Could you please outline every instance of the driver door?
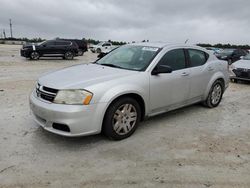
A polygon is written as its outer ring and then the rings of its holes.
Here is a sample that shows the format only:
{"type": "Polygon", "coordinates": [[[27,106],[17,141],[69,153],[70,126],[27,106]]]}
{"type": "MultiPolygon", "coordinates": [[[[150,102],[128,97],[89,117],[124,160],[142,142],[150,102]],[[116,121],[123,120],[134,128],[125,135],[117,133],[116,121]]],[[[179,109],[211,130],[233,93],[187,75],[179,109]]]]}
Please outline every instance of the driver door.
{"type": "Polygon", "coordinates": [[[172,68],[172,73],[166,73],[155,75],[150,75],[150,104],[151,112],[154,113],[170,110],[176,107],[183,105],[187,99],[189,94],[190,80],[190,71],[187,66],[184,49],[174,49],[167,52],[161,59],[158,63],[157,66],[161,65],[168,66],[172,68]]]}

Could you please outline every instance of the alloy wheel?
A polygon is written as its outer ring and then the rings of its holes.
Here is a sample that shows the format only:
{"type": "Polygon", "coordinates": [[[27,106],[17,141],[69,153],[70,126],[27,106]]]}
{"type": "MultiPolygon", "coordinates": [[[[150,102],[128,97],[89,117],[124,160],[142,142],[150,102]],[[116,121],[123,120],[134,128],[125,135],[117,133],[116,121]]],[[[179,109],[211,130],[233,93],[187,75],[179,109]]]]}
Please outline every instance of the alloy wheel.
{"type": "Polygon", "coordinates": [[[211,102],[214,106],[215,105],[220,102],[220,101],[222,94],[222,88],[220,84],[216,84],[213,88],[211,96],[211,102]]]}
{"type": "Polygon", "coordinates": [[[122,104],[115,112],[113,118],[113,128],[115,132],[119,135],[124,135],[128,133],[132,130],[135,125],[137,121],[137,112],[135,106],[134,106],[131,104],[122,104]]]}

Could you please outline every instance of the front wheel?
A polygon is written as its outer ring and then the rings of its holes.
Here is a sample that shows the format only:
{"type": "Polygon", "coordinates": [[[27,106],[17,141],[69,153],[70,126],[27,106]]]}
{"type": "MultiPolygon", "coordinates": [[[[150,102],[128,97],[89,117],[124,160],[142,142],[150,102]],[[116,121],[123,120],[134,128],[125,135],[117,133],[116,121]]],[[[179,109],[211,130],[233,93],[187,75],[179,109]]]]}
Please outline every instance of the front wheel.
{"type": "Polygon", "coordinates": [[[72,60],[74,58],[74,54],[70,51],[69,51],[65,53],[64,58],[67,60],[72,60]]]}
{"type": "Polygon", "coordinates": [[[35,51],[30,54],[30,59],[33,60],[38,60],[40,57],[39,53],[35,51]]]}
{"type": "Polygon", "coordinates": [[[141,110],[139,105],[136,100],[132,98],[126,97],[119,99],[112,103],[107,110],[104,118],[103,127],[103,133],[110,138],[114,139],[115,140],[121,140],[126,138],[132,135],[135,131],[140,121],[141,117],[141,110]]]}
{"type": "Polygon", "coordinates": [[[96,52],[99,53],[101,53],[101,49],[99,48],[97,48],[96,52]]]}
{"type": "Polygon", "coordinates": [[[216,107],[220,104],[223,94],[223,84],[220,80],[216,80],[218,81],[215,81],[211,88],[208,96],[205,102],[204,101],[204,105],[210,108],[212,108],[216,107]]]}

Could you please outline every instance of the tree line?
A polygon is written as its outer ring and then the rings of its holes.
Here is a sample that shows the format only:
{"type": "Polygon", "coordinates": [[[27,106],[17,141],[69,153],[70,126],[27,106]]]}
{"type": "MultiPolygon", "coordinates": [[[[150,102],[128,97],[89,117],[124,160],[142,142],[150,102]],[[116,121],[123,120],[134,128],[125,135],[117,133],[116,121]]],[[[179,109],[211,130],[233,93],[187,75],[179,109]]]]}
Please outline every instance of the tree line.
{"type": "Polygon", "coordinates": [[[223,49],[228,48],[239,49],[237,48],[244,49],[250,49],[250,46],[248,45],[241,45],[227,44],[219,44],[221,43],[213,45],[209,44],[204,44],[200,43],[198,44],[197,45],[197,46],[204,47],[208,47],[221,48],[223,49]]]}
{"type": "MultiPolygon", "coordinates": [[[[19,38],[14,38],[8,37],[4,39],[0,39],[3,40],[18,41],[22,41],[35,43],[44,41],[47,39],[39,38],[41,37],[35,38],[25,38],[27,37],[19,38]]],[[[88,39],[82,38],[82,40],[86,40],[88,43],[93,44],[97,44],[101,42],[101,41],[93,39],[88,39]]],[[[107,41],[112,43],[112,45],[123,45],[127,43],[122,41],[117,41],[109,40],[107,41]]]]}

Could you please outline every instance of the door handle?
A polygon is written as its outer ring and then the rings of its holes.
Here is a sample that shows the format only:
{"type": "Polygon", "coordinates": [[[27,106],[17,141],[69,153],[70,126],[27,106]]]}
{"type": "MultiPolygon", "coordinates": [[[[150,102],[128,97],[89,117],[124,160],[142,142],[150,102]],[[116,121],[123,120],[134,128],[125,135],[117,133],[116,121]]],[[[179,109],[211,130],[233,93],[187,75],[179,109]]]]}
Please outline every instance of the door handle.
{"type": "Polygon", "coordinates": [[[209,67],[208,66],[208,71],[213,71],[214,69],[215,68],[209,67]]]}
{"type": "Polygon", "coordinates": [[[186,72],[184,72],[180,75],[183,76],[188,76],[190,74],[186,72]]]}

